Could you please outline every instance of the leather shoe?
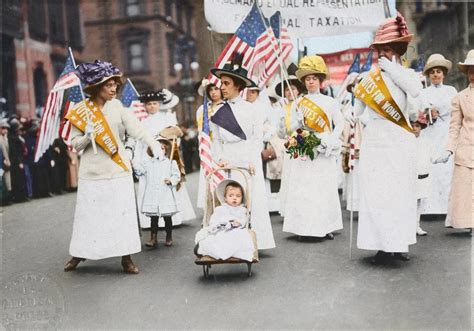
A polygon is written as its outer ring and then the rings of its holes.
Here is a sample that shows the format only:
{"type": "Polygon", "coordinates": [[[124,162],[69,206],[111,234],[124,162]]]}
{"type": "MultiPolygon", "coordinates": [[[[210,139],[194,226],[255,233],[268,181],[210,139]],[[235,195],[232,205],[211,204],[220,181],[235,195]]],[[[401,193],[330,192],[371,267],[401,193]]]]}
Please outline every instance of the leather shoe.
{"type": "Polygon", "coordinates": [[[408,254],[406,253],[394,253],[394,257],[399,260],[404,261],[410,261],[410,258],[408,254]]]}
{"type": "Polygon", "coordinates": [[[389,258],[389,254],[383,251],[378,251],[376,254],[370,261],[371,264],[376,265],[384,264],[384,263],[388,262],[389,258]]]}
{"type": "Polygon", "coordinates": [[[333,233],[329,233],[327,234],[326,234],[325,238],[329,240],[334,240],[334,236],[333,233]]]}
{"type": "Polygon", "coordinates": [[[121,264],[125,273],[134,274],[138,274],[139,272],[139,271],[138,267],[135,266],[130,256],[123,256],[121,262],[121,264]]]}
{"type": "Polygon", "coordinates": [[[77,267],[80,262],[85,261],[85,259],[84,258],[72,257],[66,264],[64,268],[65,273],[66,272],[76,270],[77,267]]]}

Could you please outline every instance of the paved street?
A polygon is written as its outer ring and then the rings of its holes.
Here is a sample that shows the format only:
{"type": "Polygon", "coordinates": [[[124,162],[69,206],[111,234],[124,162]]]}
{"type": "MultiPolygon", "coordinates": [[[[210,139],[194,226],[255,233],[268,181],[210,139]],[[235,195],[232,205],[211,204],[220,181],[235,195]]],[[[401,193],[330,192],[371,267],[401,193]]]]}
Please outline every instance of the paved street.
{"type": "MultiPolygon", "coordinates": [[[[368,261],[373,252],[354,249],[353,259],[349,259],[349,214],[344,212],[344,230],[337,234],[334,241],[299,242],[295,236],[282,232],[282,218],[276,215],[271,218],[278,248],[261,253],[261,262],[254,266],[252,278],[247,278],[245,265],[216,266],[211,269],[211,278],[203,279],[201,267],[194,265],[193,246],[194,234],[200,229],[200,219],[176,228],[173,233],[175,242],[172,248],[163,247],[164,233],[159,233],[160,247],[153,251],[146,249],[133,257],[141,272],[137,276],[121,273],[120,258],[114,258],[100,261],[85,261],[75,272],[63,273],[64,263],[69,259],[68,248],[71,233],[76,194],[70,193],[46,199],[37,200],[4,208],[2,222],[2,297],[3,302],[2,323],[7,328],[22,327],[57,327],[61,329],[209,329],[416,329],[471,329],[471,238],[462,231],[445,229],[442,218],[434,218],[423,221],[423,227],[430,235],[421,238],[411,251],[411,262],[400,262],[384,267],[374,267],[368,261]],[[21,314],[27,310],[34,310],[36,315],[21,314]],[[22,300],[34,297],[36,301],[22,300]]],[[[188,188],[195,202],[197,174],[188,177],[188,188]]],[[[148,239],[148,233],[143,233],[142,242],[148,239]]]]}

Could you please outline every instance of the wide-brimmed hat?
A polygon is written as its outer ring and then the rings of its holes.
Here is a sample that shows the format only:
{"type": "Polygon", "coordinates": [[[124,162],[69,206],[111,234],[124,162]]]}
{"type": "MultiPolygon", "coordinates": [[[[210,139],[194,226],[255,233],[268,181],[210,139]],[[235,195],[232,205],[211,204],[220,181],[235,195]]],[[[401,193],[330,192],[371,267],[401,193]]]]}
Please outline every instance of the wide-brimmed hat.
{"type": "Polygon", "coordinates": [[[7,119],[5,118],[3,119],[1,119],[0,122],[0,128],[10,128],[10,124],[9,124],[7,119]]]}
{"type": "Polygon", "coordinates": [[[206,94],[206,89],[210,86],[217,86],[214,84],[209,80],[205,78],[203,78],[201,82],[199,84],[197,88],[197,92],[200,96],[204,96],[205,92],[206,94]]]}
{"type": "Polygon", "coordinates": [[[384,23],[381,24],[376,33],[373,43],[371,44],[371,48],[374,48],[374,46],[379,45],[393,43],[409,43],[413,38],[413,34],[410,34],[405,20],[403,16],[398,12],[396,17],[386,19],[384,23]]]}
{"type": "Polygon", "coordinates": [[[227,75],[239,79],[245,83],[245,87],[252,87],[257,85],[251,80],[247,77],[248,73],[247,69],[242,67],[242,61],[243,59],[242,54],[238,53],[233,56],[232,61],[228,62],[221,68],[214,68],[210,70],[212,74],[219,78],[223,75],[227,75]]]}
{"type": "Polygon", "coordinates": [[[452,67],[452,62],[446,59],[443,55],[439,54],[432,54],[428,59],[426,64],[423,70],[423,75],[428,75],[430,70],[433,68],[437,67],[441,67],[446,69],[446,73],[450,71],[452,67]]]}
{"type": "Polygon", "coordinates": [[[278,96],[283,97],[284,88],[282,88],[282,86],[287,87],[289,82],[289,85],[293,85],[297,88],[300,93],[304,93],[305,89],[304,85],[302,83],[298,78],[297,76],[293,75],[289,75],[288,79],[288,83],[284,80],[276,85],[275,88],[275,92],[278,96]]]}
{"type": "Polygon", "coordinates": [[[328,79],[329,75],[328,69],[323,58],[317,55],[309,55],[311,56],[306,56],[302,58],[299,62],[298,69],[296,73],[297,78],[301,81],[303,81],[304,77],[310,74],[313,74],[323,76],[323,79],[328,79]]]}
{"type": "Polygon", "coordinates": [[[234,179],[223,179],[218,185],[216,189],[216,195],[220,203],[223,204],[225,203],[225,189],[229,183],[234,183],[238,184],[241,188],[242,190],[242,204],[246,204],[245,195],[246,193],[244,187],[238,180],[234,179]]]}
{"type": "Polygon", "coordinates": [[[157,101],[161,102],[163,101],[165,97],[161,90],[159,91],[152,91],[144,92],[139,95],[139,98],[140,102],[145,103],[152,101],[157,101]]]}
{"type": "Polygon", "coordinates": [[[468,68],[470,66],[474,66],[474,49],[471,49],[468,53],[464,62],[459,62],[458,65],[460,71],[467,74],[468,68]]]}
{"type": "Polygon", "coordinates": [[[100,84],[114,77],[120,80],[122,74],[119,69],[114,66],[109,62],[105,62],[100,60],[96,60],[92,63],[81,63],[76,69],[76,73],[77,75],[85,85],[83,89],[85,92],[89,92],[91,88],[100,84]]]}
{"type": "Polygon", "coordinates": [[[177,126],[168,126],[159,132],[159,136],[160,136],[165,139],[171,140],[177,138],[181,138],[184,134],[182,130],[177,126]]]}

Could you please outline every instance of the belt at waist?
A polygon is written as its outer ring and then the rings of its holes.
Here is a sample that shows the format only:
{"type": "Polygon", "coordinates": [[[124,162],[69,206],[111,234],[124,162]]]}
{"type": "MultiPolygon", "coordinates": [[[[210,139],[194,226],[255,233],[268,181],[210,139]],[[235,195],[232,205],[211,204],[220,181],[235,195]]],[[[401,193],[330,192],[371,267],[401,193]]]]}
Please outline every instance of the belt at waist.
{"type": "Polygon", "coordinates": [[[424,179],[430,176],[428,175],[430,174],[421,174],[423,175],[418,175],[418,179],[424,179]]]}

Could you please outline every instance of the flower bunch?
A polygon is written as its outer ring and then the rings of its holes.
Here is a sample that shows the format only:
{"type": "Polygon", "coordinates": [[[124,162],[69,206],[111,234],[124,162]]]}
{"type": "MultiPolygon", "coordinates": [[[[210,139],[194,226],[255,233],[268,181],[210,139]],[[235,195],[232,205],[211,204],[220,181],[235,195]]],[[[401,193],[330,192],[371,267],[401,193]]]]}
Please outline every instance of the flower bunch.
{"type": "Polygon", "coordinates": [[[290,157],[295,159],[299,157],[304,161],[308,156],[312,161],[315,156],[315,148],[319,146],[321,142],[319,138],[312,131],[304,130],[300,128],[295,131],[291,136],[287,137],[287,141],[284,145],[286,149],[286,153],[290,154],[290,157]]]}

